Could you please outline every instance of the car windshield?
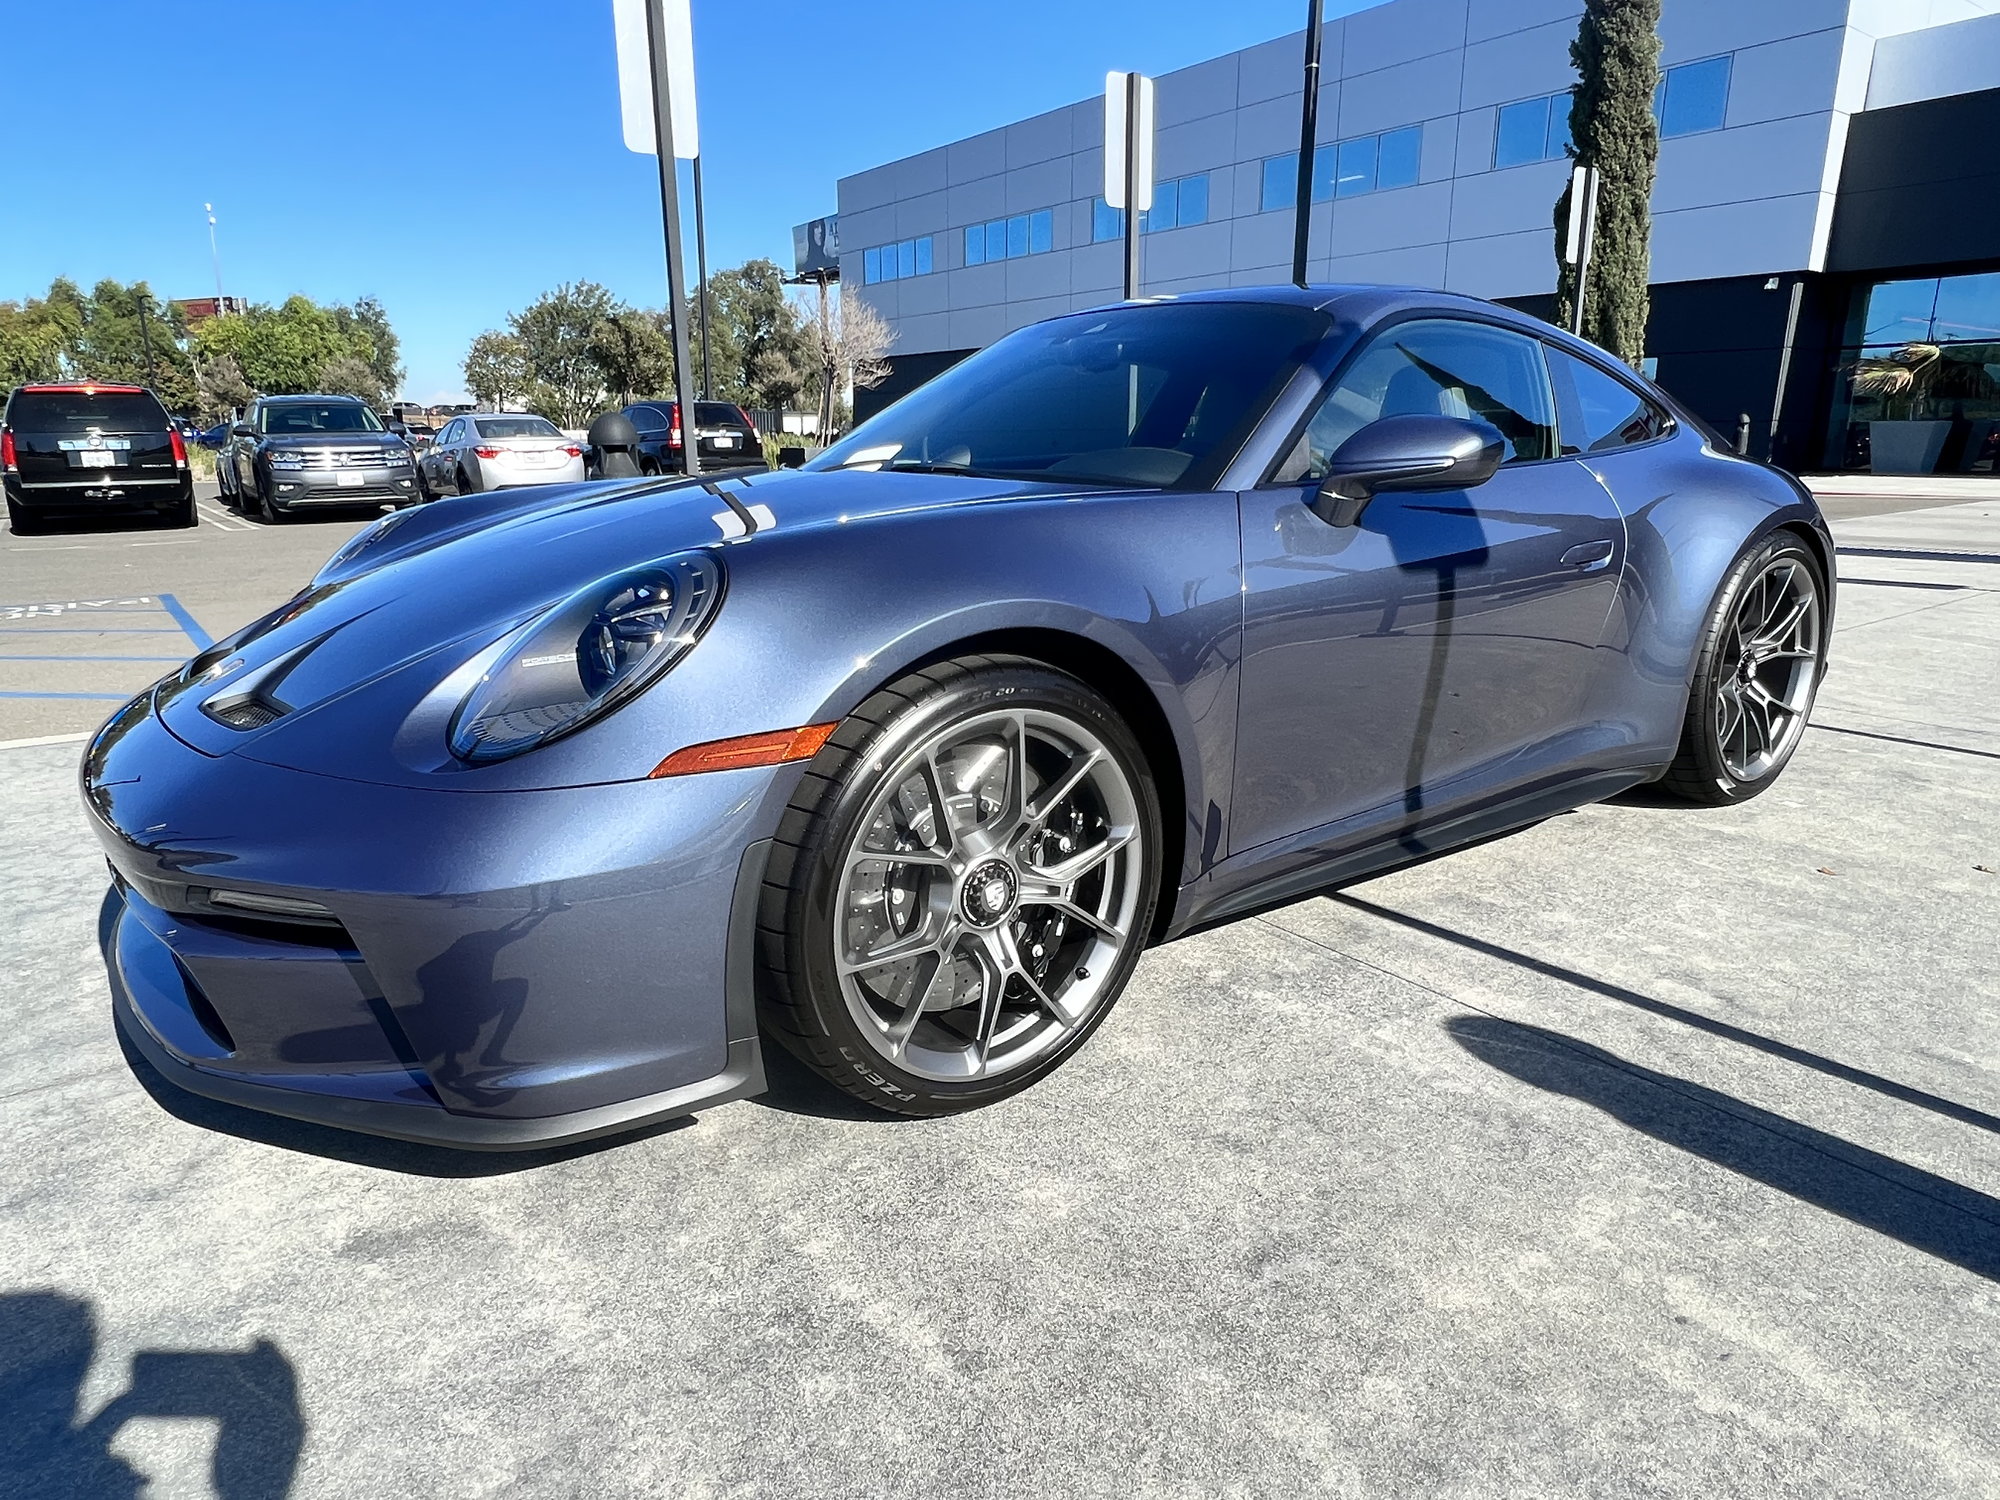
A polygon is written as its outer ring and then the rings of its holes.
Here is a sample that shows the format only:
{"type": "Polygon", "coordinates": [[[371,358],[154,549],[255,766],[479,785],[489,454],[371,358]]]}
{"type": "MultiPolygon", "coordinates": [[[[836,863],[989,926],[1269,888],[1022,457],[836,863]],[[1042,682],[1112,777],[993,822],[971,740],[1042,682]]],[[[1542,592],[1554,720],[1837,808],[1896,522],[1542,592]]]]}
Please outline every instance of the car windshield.
{"type": "Polygon", "coordinates": [[[264,406],[260,412],[260,430],[270,434],[377,432],[385,430],[371,408],[356,402],[288,402],[264,406]]]}
{"type": "Polygon", "coordinates": [[[1131,486],[1194,489],[1211,487],[1292,374],[1306,360],[1330,324],[1320,311],[1282,304],[1200,302],[1115,308],[1061,318],[1022,329],[955,367],[869,421],[806,467],[816,470],[851,468],[945,472],[1131,486]]]}
{"type": "Polygon", "coordinates": [[[80,391],[23,389],[16,392],[6,410],[6,423],[20,432],[67,433],[97,428],[108,432],[165,431],[169,424],[167,413],[155,397],[147,392],[80,391]]]}
{"type": "Polygon", "coordinates": [[[537,416],[482,417],[475,421],[478,435],[483,438],[498,439],[540,437],[560,437],[560,431],[548,420],[537,416]]]}

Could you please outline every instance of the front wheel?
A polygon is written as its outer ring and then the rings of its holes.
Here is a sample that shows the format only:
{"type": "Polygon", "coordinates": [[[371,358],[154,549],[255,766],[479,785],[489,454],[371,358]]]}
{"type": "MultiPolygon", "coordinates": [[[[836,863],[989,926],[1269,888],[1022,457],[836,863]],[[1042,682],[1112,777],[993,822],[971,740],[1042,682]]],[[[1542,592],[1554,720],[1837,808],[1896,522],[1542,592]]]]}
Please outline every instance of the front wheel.
{"type": "Polygon", "coordinates": [[[1732,569],[1716,601],[1702,641],[1678,754],[1662,781],[1665,788],[1694,802],[1722,806],[1747,800],[1773,785],[1801,741],[1817,688],[1825,670],[1829,631],[1825,584],[1816,558],[1797,537],[1782,532],[1747,550],[1732,569]]]}
{"type": "Polygon", "coordinates": [[[273,495],[271,482],[268,478],[259,476],[256,481],[258,510],[261,517],[267,524],[278,525],[286,523],[290,519],[291,513],[279,507],[273,495]]]}
{"type": "Polygon", "coordinates": [[[768,1032],[837,1086],[887,1111],[920,1116],[954,1113],[1013,1095],[1052,1071],[1100,1025],[1129,979],[1149,934],[1160,877],[1160,812],[1141,748],[1115,710],[1079,680],[1020,657],[965,657],[909,675],[873,696],[842,723],[805,772],[775,840],[759,912],[762,1016],[768,1032]]]}

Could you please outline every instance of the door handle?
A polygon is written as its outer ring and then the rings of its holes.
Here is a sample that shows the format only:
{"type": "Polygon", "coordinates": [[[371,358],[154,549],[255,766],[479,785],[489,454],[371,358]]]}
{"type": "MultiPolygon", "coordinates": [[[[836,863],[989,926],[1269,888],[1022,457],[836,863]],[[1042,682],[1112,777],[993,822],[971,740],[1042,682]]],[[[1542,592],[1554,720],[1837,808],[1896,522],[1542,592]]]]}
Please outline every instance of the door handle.
{"type": "Polygon", "coordinates": [[[1601,539],[1596,541],[1580,544],[1571,548],[1563,554],[1561,561],[1563,565],[1583,568],[1601,565],[1610,559],[1614,550],[1614,543],[1609,539],[1601,539]]]}

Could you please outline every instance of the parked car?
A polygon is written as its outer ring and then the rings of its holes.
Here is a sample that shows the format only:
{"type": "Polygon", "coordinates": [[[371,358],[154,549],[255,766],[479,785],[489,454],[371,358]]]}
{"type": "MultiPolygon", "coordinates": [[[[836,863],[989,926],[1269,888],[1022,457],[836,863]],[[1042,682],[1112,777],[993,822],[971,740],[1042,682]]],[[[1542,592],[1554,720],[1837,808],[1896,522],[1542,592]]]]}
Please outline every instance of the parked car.
{"type": "Polygon", "coordinates": [[[718,491],[586,485],[390,516],[352,538],[290,604],[222,641],[116,714],[87,748],[82,785],[112,866],[116,1007],[139,1052],[185,1089],[307,1120],[448,1144],[507,1149],[619,1131],[758,1090],[773,1041],[861,1100],[904,1115],[944,1115],[1010,1096],[1056,1069],[1107,1015],[1148,944],[1527,825],[1648,781],[1697,804],[1738,804],[1772,787],[1802,739],[1834,623],[1834,546],[1816,502],[1791,476],[1723,450],[1668,396],[1599,350],[1514,310],[1441,291],[1286,287],[1205,292],[1058,317],[1011,333],[894,404],[801,470],[743,476],[718,491]]]}
{"type": "Polygon", "coordinates": [[[29,534],[48,517],[150,513],[182,527],[198,524],[185,439],[153,392],[133,384],[27,384],[11,391],[0,419],[0,466],[9,521],[16,534],[29,534]]]}
{"type": "Polygon", "coordinates": [[[386,430],[378,416],[364,401],[346,396],[292,395],[258,397],[234,427],[216,466],[222,503],[243,511],[254,510],[270,523],[288,520],[302,510],[415,502],[418,494],[413,455],[405,444],[386,430]]]}
{"type": "Polygon", "coordinates": [[[219,450],[227,443],[233,424],[230,420],[225,420],[199,433],[196,440],[200,447],[211,450],[219,450]]]}
{"type": "Polygon", "coordinates": [[[418,461],[425,499],[444,494],[472,494],[516,486],[580,482],[584,477],[583,448],[544,418],[529,414],[468,414],[450,419],[418,461]]]}
{"type": "MultiPolygon", "coordinates": [[[[736,405],[715,401],[696,401],[698,451],[703,471],[743,468],[768,468],[758,431],[746,412],[736,405]]],[[[639,432],[642,472],[650,474],[685,473],[683,442],[677,401],[648,401],[629,404],[621,410],[639,432]]]]}

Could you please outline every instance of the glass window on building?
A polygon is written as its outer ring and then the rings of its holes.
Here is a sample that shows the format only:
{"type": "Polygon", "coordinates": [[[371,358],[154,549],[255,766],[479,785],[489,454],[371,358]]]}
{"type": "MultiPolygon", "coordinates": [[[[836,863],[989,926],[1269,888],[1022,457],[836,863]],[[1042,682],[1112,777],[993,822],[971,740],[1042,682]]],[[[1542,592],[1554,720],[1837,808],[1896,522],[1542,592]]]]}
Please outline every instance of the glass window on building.
{"type": "Polygon", "coordinates": [[[984,263],[985,227],[983,223],[966,227],[964,262],[965,266],[976,266],[984,263]]]}
{"type": "Polygon", "coordinates": [[[1336,197],[1346,197],[1372,192],[1376,186],[1376,162],[1377,138],[1370,136],[1342,142],[1338,145],[1335,190],[1336,197]]]}
{"type": "Polygon", "coordinates": [[[989,262],[1004,260],[1007,254],[1007,234],[1006,219],[989,220],[985,227],[985,244],[986,258],[989,262]]]}
{"type": "Polygon", "coordinates": [[[1176,228],[1178,223],[1178,182],[1174,180],[1155,183],[1153,206],[1142,213],[1141,232],[1154,232],[1176,228]]]}
{"type": "Polygon", "coordinates": [[[2000,473],[2000,272],[1960,276],[1886,281],[1859,289],[1855,295],[1846,342],[1839,355],[1825,464],[1829,467],[1895,473],[2000,473]]]}
{"type": "Polygon", "coordinates": [[[1093,204],[1092,237],[1094,244],[1119,239],[1123,236],[1124,220],[1123,211],[1112,207],[1101,197],[1097,197],[1093,204]]]}
{"type": "Polygon", "coordinates": [[[916,246],[914,240],[906,240],[897,245],[897,274],[899,278],[913,277],[916,273],[916,246]]]}
{"type": "Polygon", "coordinates": [[[1296,204],[1297,191],[1298,153],[1268,158],[1263,162],[1260,198],[1260,212],[1293,208],[1296,204]]]}
{"type": "Polygon", "coordinates": [[[1016,215],[1006,220],[1007,250],[1007,258],[1018,258],[1028,254],[1029,237],[1028,219],[1026,215],[1016,215]]]}
{"type": "Polygon", "coordinates": [[[1422,127],[1411,127],[1385,133],[1380,137],[1377,164],[1377,186],[1380,191],[1415,185],[1419,180],[1421,165],[1422,127]]]}
{"type": "Polygon", "coordinates": [[[922,275],[931,274],[934,269],[934,242],[932,236],[924,236],[915,240],[915,274],[922,275]]]}
{"type": "Polygon", "coordinates": [[[871,284],[881,281],[880,251],[877,247],[864,250],[864,284],[871,284]]]}
{"type": "Polygon", "coordinates": [[[1720,129],[1725,124],[1732,60],[1728,55],[1666,69],[1656,90],[1654,111],[1663,137],[1672,137],[1720,129]]]}
{"type": "Polygon", "coordinates": [[[1207,223],[1209,216],[1209,179],[1207,173],[1179,178],[1179,209],[1178,224],[1183,227],[1207,223]]]}
{"type": "Polygon", "coordinates": [[[1045,209],[1029,214],[1028,235],[1028,254],[1050,253],[1053,247],[1053,210],[1045,209]]]}
{"type": "Polygon", "coordinates": [[[1547,96],[1501,106],[1498,112],[1494,156],[1494,168],[1506,168],[1548,159],[1548,145],[1551,99],[1547,96]]]}

